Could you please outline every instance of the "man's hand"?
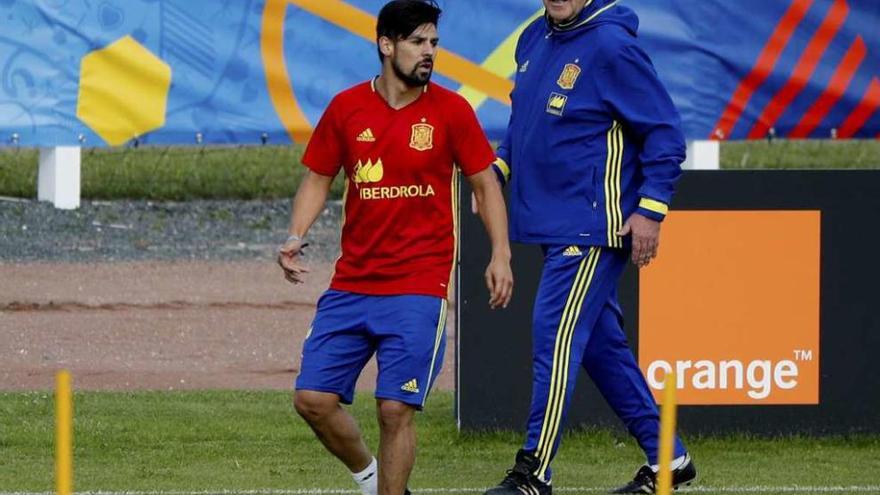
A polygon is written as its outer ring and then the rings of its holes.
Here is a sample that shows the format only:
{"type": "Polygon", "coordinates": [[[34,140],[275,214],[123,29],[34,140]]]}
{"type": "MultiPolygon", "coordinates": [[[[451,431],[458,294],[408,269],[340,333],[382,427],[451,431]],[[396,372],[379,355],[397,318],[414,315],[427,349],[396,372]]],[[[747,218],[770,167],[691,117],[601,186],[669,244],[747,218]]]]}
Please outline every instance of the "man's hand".
{"type": "Polygon", "coordinates": [[[307,268],[298,263],[301,251],[304,246],[301,240],[295,239],[291,239],[279,248],[279,252],[277,260],[279,265],[283,269],[286,279],[290,282],[296,284],[300,284],[304,282],[303,275],[310,272],[307,268]]]}
{"type": "Polygon", "coordinates": [[[513,277],[509,259],[504,259],[493,256],[485,272],[485,277],[490,296],[489,304],[492,309],[506,308],[511,300],[513,287],[513,277]]]}
{"type": "Polygon", "coordinates": [[[617,234],[621,237],[632,234],[632,262],[640,268],[646,267],[657,255],[659,246],[660,222],[655,221],[637,213],[634,213],[628,218],[623,227],[617,234]]]}

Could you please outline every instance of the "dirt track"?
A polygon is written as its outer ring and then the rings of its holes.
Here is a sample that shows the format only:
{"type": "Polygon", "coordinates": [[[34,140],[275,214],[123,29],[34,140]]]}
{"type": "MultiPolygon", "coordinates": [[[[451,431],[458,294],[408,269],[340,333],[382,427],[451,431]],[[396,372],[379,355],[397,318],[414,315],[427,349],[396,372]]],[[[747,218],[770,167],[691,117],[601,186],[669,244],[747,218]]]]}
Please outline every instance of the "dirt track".
{"type": "MultiPolygon", "coordinates": [[[[0,264],[0,390],[51,389],[56,369],[71,369],[77,389],[103,390],[138,389],[290,389],[298,369],[300,350],[319,295],[328,285],[332,264],[312,262],[309,283],[295,287],[284,281],[277,266],[271,261],[158,262],[0,264]]],[[[451,312],[447,328],[447,351],[442,372],[437,381],[438,390],[453,388],[454,316],[451,312]]],[[[358,384],[358,389],[374,389],[375,361],[367,366],[358,384]]]]}

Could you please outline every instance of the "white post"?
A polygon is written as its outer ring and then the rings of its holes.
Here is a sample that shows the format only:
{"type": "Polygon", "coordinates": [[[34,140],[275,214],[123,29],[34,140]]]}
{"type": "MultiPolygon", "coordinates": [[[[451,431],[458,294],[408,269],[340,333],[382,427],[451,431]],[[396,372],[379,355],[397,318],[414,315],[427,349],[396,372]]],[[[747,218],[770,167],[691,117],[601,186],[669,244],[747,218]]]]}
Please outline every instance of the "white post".
{"type": "Polygon", "coordinates": [[[50,148],[41,148],[39,156],[38,195],[38,200],[52,202],[57,209],[77,209],[80,205],[81,167],[81,148],[77,146],[58,146],[50,148]]]}
{"type": "Polygon", "coordinates": [[[720,142],[715,140],[692,140],[687,142],[687,158],[682,167],[687,170],[720,170],[720,142]]]}

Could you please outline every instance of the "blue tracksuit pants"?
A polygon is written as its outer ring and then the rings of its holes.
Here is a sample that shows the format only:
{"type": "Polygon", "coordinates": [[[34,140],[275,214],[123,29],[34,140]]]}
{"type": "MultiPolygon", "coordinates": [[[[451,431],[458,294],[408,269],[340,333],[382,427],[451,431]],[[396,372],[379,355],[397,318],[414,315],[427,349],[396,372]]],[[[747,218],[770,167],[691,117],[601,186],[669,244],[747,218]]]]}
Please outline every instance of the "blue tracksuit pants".
{"type": "MultiPolygon", "coordinates": [[[[622,328],[622,314],[617,301],[616,287],[629,257],[628,251],[594,246],[543,246],[545,261],[533,313],[533,390],[525,450],[533,452],[540,462],[536,475],[547,481],[551,476],[550,464],[559,446],[567,411],[575,385],[579,366],[583,366],[602,394],[644,451],[650,464],[656,464],[658,455],[659,415],[653,397],[629,347],[622,328]]],[[[684,455],[686,451],[680,439],[676,438],[674,457],[684,455]]]]}

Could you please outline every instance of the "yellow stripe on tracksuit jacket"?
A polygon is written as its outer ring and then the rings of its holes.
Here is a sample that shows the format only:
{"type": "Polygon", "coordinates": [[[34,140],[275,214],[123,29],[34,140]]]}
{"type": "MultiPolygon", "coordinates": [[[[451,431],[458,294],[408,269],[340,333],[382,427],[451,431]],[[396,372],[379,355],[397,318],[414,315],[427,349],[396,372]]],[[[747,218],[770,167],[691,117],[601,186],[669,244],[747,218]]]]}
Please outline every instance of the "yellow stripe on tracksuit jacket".
{"type": "MultiPolygon", "coordinates": [[[[558,27],[541,17],[525,29],[516,48],[517,71],[508,133],[498,151],[495,170],[502,182],[509,184],[510,236],[513,241],[540,244],[544,253],[544,265],[533,312],[533,392],[524,451],[537,458],[536,476],[549,481],[551,474],[550,463],[556,452],[579,368],[584,368],[644,451],[649,464],[657,461],[659,419],[654,401],[622,331],[622,313],[617,302],[616,285],[628,259],[629,242],[616,234],[634,211],[660,222],[665,217],[686,151],[677,111],[636,37],[638,19],[632,11],[609,0],[588,0],[584,11],[570,24],[558,27]]],[[[684,445],[676,438],[675,456],[685,455],[684,445]]]]}

